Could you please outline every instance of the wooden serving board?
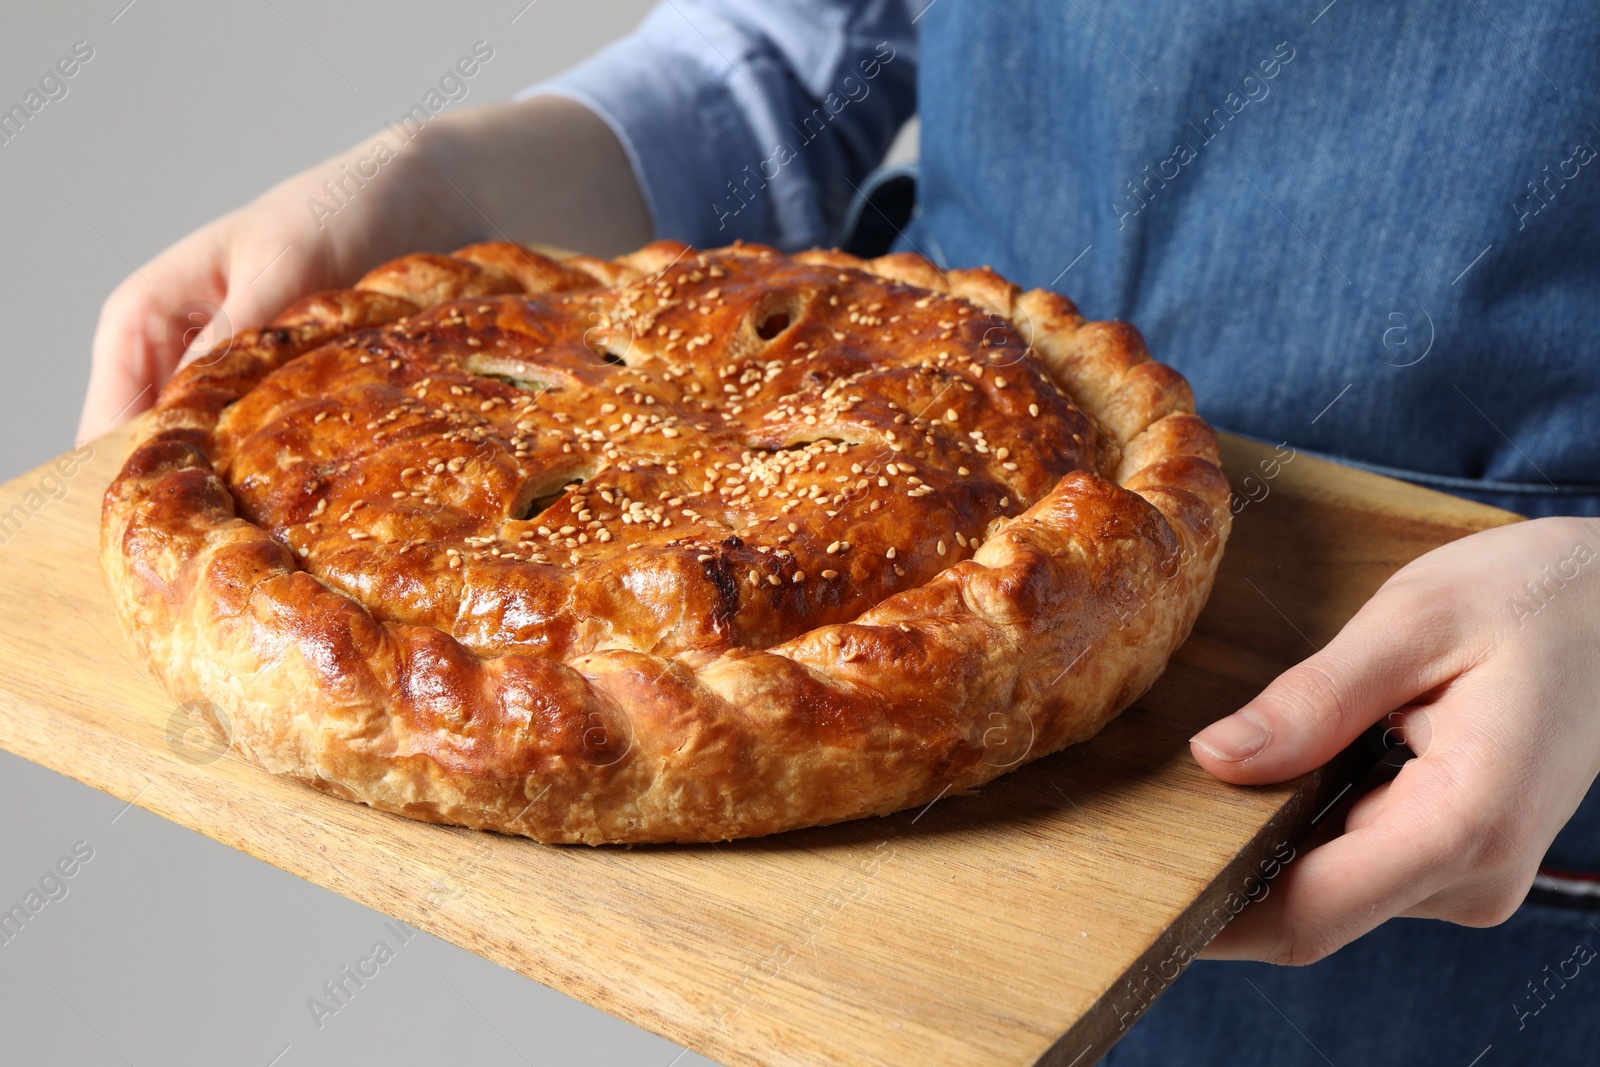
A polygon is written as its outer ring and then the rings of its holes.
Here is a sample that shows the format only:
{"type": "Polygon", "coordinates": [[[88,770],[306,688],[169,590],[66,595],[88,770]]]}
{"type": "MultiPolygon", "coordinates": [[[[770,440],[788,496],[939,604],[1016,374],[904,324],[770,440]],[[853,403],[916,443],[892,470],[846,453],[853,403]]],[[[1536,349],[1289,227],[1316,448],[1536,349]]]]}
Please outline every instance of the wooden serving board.
{"type": "Polygon", "coordinates": [[[274,778],[201,736],[128,655],[95,562],[100,497],[124,456],[126,431],[92,444],[92,458],[44,466],[0,487],[0,746],[237,848],[729,1064],[1092,1064],[1106,1051],[1245,894],[1351,780],[1333,768],[1283,787],[1248,789],[1218,784],[1192,762],[1186,740],[1330,637],[1393,570],[1434,546],[1516,516],[1327,463],[1231,437],[1224,459],[1237,491],[1235,530],[1216,589],[1195,633],[1153,691],[1091,742],[1024,766],[971,796],[942,798],[921,811],[736,843],[628,848],[559,847],[405,820],[274,778]]]}

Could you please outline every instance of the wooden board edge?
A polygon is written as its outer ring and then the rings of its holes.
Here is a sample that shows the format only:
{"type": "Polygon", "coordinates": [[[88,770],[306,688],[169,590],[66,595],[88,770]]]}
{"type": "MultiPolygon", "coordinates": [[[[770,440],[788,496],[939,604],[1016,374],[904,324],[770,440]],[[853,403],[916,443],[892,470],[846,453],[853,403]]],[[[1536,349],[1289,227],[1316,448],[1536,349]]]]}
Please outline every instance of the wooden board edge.
{"type": "Polygon", "coordinates": [[[1375,767],[1380,757],[1364,734],[1321,768],[1305,777],[1289,798],[1186,909],[1131,965],[1085,1014],[1038,1058],[1034,1067],[1093,1067],[1172,984],[1229,920],[1253,899],[1263,899],[1271,890],[1271,881],[1297,858],[1300,845],[1326,813],[1375,767]]]}
{"type": "MultiPolygon", "coordinates": [[[[1332,504],[1378,511],[1401,518],[1474,532],[1525,520],[1521,514],[1298,451],[1284,460],[1276,447],[1256,439],[1218,431],[1222,463],[1231,480],[1255,477],[1262,493],[1269,493],[1278,476],[1290,480],[1300,494],[1332,504]]],[[[1246,483],[1241,495],[1248,499],[1256,491],[1246,483]]]]}

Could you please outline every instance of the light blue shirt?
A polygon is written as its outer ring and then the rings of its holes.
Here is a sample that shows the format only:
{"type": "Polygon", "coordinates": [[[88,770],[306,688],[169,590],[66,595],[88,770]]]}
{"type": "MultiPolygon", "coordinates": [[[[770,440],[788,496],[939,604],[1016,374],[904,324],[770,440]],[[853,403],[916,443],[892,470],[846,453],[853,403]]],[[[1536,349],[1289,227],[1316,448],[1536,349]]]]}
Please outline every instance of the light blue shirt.
{"type": "Polygon", "coordinates": [[[859,2],[673,0],[655,7],[634,33],[556,78],[521,94],[558,93],[581,101],[607,121],[622,143],[638,176],[657,234],[707,248],[746,239],[790,250],[838,242],[840,224],[858,185],[879,162],[916,105],[917,40],[906,0],[859,2]]]}

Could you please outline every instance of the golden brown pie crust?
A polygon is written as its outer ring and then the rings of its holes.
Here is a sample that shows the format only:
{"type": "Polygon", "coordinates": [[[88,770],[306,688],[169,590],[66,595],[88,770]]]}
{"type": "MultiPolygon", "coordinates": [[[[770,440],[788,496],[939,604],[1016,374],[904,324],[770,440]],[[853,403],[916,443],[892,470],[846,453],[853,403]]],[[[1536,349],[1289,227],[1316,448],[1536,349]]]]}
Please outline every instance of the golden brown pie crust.
{"type": "Polygon", "coordinates": [[[1084,320],[1064,296],[1018,288],[987,269],[942,272],[914,254],[864,261],[836,251],[788,256],[747,244],[707,252],[661,241],[616,260],[554,259],[506,242],[401,258],[372,271],[350,290],[314,294],[171,379],[104,500],[101,559],[126,635],[175,699],[210,701],[243,751],[270,770],[390,812],[560,842],[713,841],[882,814],[974,788],[1008,769],[1090,737],[1152,684],[1204,605],[1229,531],[1229,487],[1184,378],[1150,358],[1132,326],[1084,320]]]}

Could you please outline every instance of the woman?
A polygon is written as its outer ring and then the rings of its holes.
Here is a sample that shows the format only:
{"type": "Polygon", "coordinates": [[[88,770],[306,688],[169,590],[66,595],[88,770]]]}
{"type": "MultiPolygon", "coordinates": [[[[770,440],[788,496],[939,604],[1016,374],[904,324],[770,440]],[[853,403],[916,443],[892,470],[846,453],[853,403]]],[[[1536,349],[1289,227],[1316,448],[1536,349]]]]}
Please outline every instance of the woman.
{"type": "Polygon", "coordinates": [[[173,310],[208,300],[233,330],[259,324],[301,292],[343,284],[392,255],[502,237],[620,252],[661,236],[714,246],[740,237],[790,247],[845,241],[844,220],[864,217],[904,247],[951,265],[987,263],[1021,284],[1062,289],[1092,317],[1135,321],[1155,354],[1193,382],[1201,413],[1222,428],[1315,451],[1543,518],[1465,538],[1402,569],[1329,644],[1192,742],[1200,765],[1229,783],[1273,783],[1312,769],[1378,722],[1418,756],[1350,809],[1342,834],[1298,857],[1205,955],[1310,967],[1197,963],[1106,1059],[1108,1063],[1589,1062],[1600,1036],[1600,975],[1583,974],[1600,943],[1600,799],[1582,803],[1600,764],[1600,522],[1600,384],[1600,126],[1600,11],[1568,2],[1525,13],[1428,1],[1404,5],[1318,4],[1291,11],[1256,0],[1175,6],[1071,0],[669,1],[627,39],[514,103],[458,112],[386,130],[186,238],[121,285],[102,311],[83,435],[146,405],[183,352],[173,310]],[[914,109],[922,122],[917,214],[906,221],[859,192],[914,109]]]}

